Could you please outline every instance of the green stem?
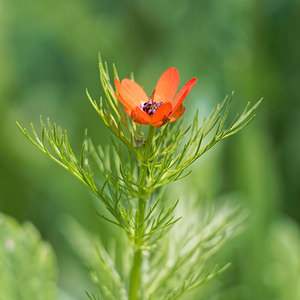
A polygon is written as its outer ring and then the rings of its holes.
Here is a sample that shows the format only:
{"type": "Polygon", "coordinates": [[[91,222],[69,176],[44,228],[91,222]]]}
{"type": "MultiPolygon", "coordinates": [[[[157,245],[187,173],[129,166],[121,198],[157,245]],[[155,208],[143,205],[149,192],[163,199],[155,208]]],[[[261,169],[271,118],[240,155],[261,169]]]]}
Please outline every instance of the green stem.
{"type": "Polygon", "coordinates": [[[150,153],[149,153],[151,149],[152,144],[155,131],[156,128],[153,126],[149,126],[147,139],[145,151],[145,158],[148,159],[150,153]]]}
{"type": "Polygon", "coordinates": [[[147,165],[151,152],[151,148],[155,131],[155,127],[149,125],[147,140],[140,164],[140,173],[138,181],[140,189],[140,196],[138,200],[138,207],[137,212],[135,217],[136,221],[135,235],[135,239],[134,243],[135,248],[132,267],[130,277],[129,300],[139,300],[139,291],[141,287],[141,277],[142,255],[142,249],[144,241],[143,241],[142,237],[144,234],[145,229],[144,226],[144,222],[146,207],[145,188],[147,181],[147,165]]]}
{"type": "Polygon", "coordinates": [[[131,272],[131,278],[129,294],[129,300],[137,300],[138,298],[138,294],[140,285],[141,277],[142,254],[142,250],[140,249],[136,249],[134,253],[133,264],[131,272]]]}

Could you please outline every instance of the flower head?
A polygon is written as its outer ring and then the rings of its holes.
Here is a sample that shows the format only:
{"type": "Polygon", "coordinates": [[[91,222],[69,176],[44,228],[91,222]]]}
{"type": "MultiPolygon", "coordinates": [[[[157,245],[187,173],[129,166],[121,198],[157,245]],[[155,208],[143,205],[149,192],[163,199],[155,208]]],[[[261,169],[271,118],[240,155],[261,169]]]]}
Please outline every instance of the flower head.
{"type": "Polygon", "coordinates": [[[141,86],[134,81],[126,78],[120,82],[116,77],[115,80],[116,91],[119,92],[114,94],[123,105],[126,113],[131,117],[134,122],[145,125],[154,125],[155,127],[159,127],[169,122],[173,122],[182,116],[186,108],[181,104],[195,84],[197,79],[193,78],[186,83],[180,91],[176,94],[179,82],[179,74],[176,68],[170,68],[161,75],[151,96],[149,98],[141,86]]]}

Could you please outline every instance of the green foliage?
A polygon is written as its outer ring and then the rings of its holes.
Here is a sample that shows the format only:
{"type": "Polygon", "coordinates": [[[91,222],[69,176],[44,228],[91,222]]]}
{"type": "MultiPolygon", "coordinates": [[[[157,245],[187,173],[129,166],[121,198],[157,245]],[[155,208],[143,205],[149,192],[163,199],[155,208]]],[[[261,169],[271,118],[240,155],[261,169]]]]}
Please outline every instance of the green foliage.
{"type": "MultiPolygon", "coordinates": [[[[240,226],[244,221],[246,216],[245,212],[234,203],[227,201],[221,205],[205,204],[193,208],[189,213],[189,218],[181,221],[174,225],[170,231],[161,239],[157,243],[148,254],[144,251],[142,272],[145,276],[145,285],[143,290],[142,299],[176,299],[190,291],[206,283],[227,269],[230,264],[226,264],[220,268],[213,259],[214,255],[223,247],[225,243],[239,232],[240,226]]],[[[88,267],[92,279],[97,285],[102,299],[118,299],[123,300],[128,299],[128,280],[130,273],[130,264],[132,257],[129,243],[121,238],[122,250],[118,252],[118,245],[114,242],[107,251],[98,237],[91,234],[80,225],[72,217],[65,217],[61,223],[65,237],[71,245],[75,252],[88,267]],[[123,268],[117,267],[118,260],[122,260],[119,264],[123,268]]],[[[182,214],[182,204],[177,210],[176,214],[182,214]]],[[[90,299],[96,299],[95,296],[89,295],[90,299]]]]}
{"type": "MultiPolygon", "coordinates": [[[[35,126],[31,124],[32,134],[17,123],[23,134],[41,151],[84,183],[99,199],[105,206],[110,215],[99,211],[99,216],[123,229],[128,236],[133,254],[128,258],[132,266],[130,272],[123,279],[112,267],[113,265],[103,247],[98,245],[100,262],[98,278],[102,295],[108,299],[124,299],[127,290],[129,300],[142,299],[176,299],[185,292],[202,284],[221,272],[225,268],[206,269],[205,264],[207,258],[218,249],[227,238],[226,229],[231,223],[232,214],[222,213],[225,218],[213,231],[213,219],[209,219],[207,227],[212,233],[204,238],[205,234],[198,236],[195,232],[192,245],[185,238],[182,244],[175,246],[181,249],[189,248],[183,256],[180,251],[170,264],[167,248],[163,243],[168,240],[168,233],[181,218],[174,215],[178,201],[166,207],[163,187],[183,178],[189,174],[188,168],[200,157],[220,141],[237,133],[250,123],[261,100],[250,108],[248,104],[242,114],[226,125],[233,97],[227,98],[200,124],[197,112],[191,125],[184,129],[182,123],[168,124],[159,129],[149,126],[147,132],[143,126],[135,124],[124,112],[115,96],[107,65],[99,59],[100,79],[107,101],[100,100],[98,105],[87,92],[89,100],[108,129],[113,133],[112,148],[107,150],[93,144],[92,140],[86,136],[79,156],[76,156],[71,146],[66,132],[48,120],[47,126],[41,118],[41,138],[36,132],[35,126]],[[152,285],[147,286],[143,268],[144,263],[151,265],[155,261],[160,261],[145,273],[153,273],[152,285]],[[166,250],[161,253],[154,250],[160,247],[166,250]],[[149,253],[150,259],[145,258],[145,252],[149,253]],[[162,265],[171,266],[162,270],[162,265]],[[111,282],[106,284],[105,279],[111,282]]],[[[119,77],[114,66],[114,77],[119,77]]],[[[172,244],[174,238],[170,238],[172,244]]]]}
{"type": "MultiPolygon", "coordinates": [[[[228,240],[235,236],[239,232],[241,224],[244,222],[246,216],[245,211],[240,208],[234,203],[226,201],[221,205],[205,204],[193,206],[193,210],[187,212],[189,218],[183,220],[174,225],[168,236],[160,240],[156,248],[152,251],[148,266],[145,272],[148,273],[146,286],[145,299],[178,299],[184,294],[208,282],[227,269],[230,264],[226,264],[221,267],[215,263],[214,254],[220,250],[228,240]],[[158,266],[164,266],[162,269],[158,266]]],[[[178,209],[178,213],[182,213],[183,205],[178,209]]]]}
{"type": "MultiPolygon", "coordinates": [[[[133,217],[138,208],[138,199],[146,199],[155,193],[157,189],[182,178],[190,173],[186,170],[190,165],[218,142],[238,132],[246,126],[255,116],[254,112],[262,100],[249,109],[249,102],[241,116],[236,116],[229,126],[225,127],[232,100],[232,95],[228,101],[227,97],[199,126],[198,114],[196,114],[191,126],[182,131],[182,123],[168,124],[156,132],[151,126],[147,136],[141,127],[130,120],[128,116],[122,111],[118,101],[114,95],[114,90],[111,84],[107,64],[103,64],[100,57],[100,78],[107,100],[104,105],[102,98],[99,105],[88,95],[90,101],[100,116],[104,123],[111,131],[126,147],[122,146],[114,141],[112,154],[109,150],[105,152],[101,146],[95,147],[90,138],[86,138],[83,144],[80,156],[77,158],[68,140],[67,133],[48,120],[48,128],[41,118],[42,133],[40,139],[32,123],[33,137],[17,123],[23,134],[40,150],[88,186],[103,203],[114,218],[113,220],[99,212],[100,216],[124,229],[131,239],[136,241],[162,230],[176,222],[172,217],[172,212],[176,205],[164,213],[158,205],[161,200],[155,196],[145,203],[146,209],[143,218],[138,220],[133,217]],[[100,171],[104,178],[104,183],[96,183],[95,174],[100,171]],[[134,228],[144,226],[143,236],[136,237],[134,228]]],[[[114,77],[118,76],[114,66],[114,77]]]]}
{"type": "MultiPolygon", "coordinates": [[[[97,285],[102,299],[118,299],[123,300],[128,299],[124,273],[128,272],[130,259],[131,259],[128,246],[128,242],[122,245],[122,256],[121,256],[123,271],[119,271],[116,266],[117,264],[115,260],[117,256],[116,247],[111,247],[110,254],[104,247],[99,237],[92,234],[85,229],[71,217],[64,217],[61,223],[65,237],[77,254],[88,268],[90,272],[91,278],[97,285]],[[72,238],[76,235],[76,239],[72,238]]],[[[96,297],[88,293],[91,300],[92,299],[96,299],[96,297]]]]}
{"type": "MultiPolygon", "coordinates": [[[[300,154],[300,116],[299,86],[300,70],[299,64],[300,40],[296,38],[300,29],[299,0],[261,1],[257,0],[233,1],[117,1],[35,1],[5,1],[1,2],[0,18],[0,96],[1,124],[0,175],[1,179],[0,209],[20,219],[33,219],[37,227],[43,226],[45,237],[56,225],[57,215],[63,210],[68,209],[85,224],[93,228],[97,220],[90,218],[90,206],[81,201],[85,196],[77,192],[83,190],[70,178],[66,180],[66,175],[41,157],[12,126],[16,119],[28,127],[29,120],[36,120],[41,113],[67,128],[75,154],[82,137],[83,128],[88,126],[91,137],[101,136],[101,144],[108,143],[103,126],[95,124],[97,115],[90,114],[90,108],[83,99],[83,88],[88,87],[92,95],[98,94],[98,80],[94,66],[96,53],[100,46],[107,59],[116,61],[123,75],[129,70],[134,70],[147,89],[153,83],[152,79],[169,66],[179,67],[186,74],[181,74],[181,79],[188,79],[188,74],[196,75],[200,81],[188,102],[193,107],[199,105],[201,113],[212,104],[213,99],[219,99],[232,88],[237,91],[239,100],[265,96],[264,110],[253,127],[228,142],[218,146],[212,155],[205,156],[192,174],[197,195],[218,191],[238,190],[245,196],[245,205],[250,205],[255,220],[253,234],[244,233],[244,246],[234,247],[231,260],[234,265],[222,280],[224,288],[215,300],[253,300],[280,299],[280,296],[267,297],[265,279],[261,270],[266,262],[260,251],[268,247],[262,241],[269,241],[269,228],[275,220],[285,214],[300,222],[300,154]],[[230,293],[227,298],[225,290],[229,292],[235,290],[235,297],[230,293]]],[[[64,263],[66,248],[61,246],[60,235],[52,235],[51,240],[56,249],[61,271],[60,284],[78,298],[83,297],[72,287],[82,285],[74,257],[68,257],[68,263],[64,263]],[[68,276],[71,271],[74,276],[68,276]]],[[[272,279],[274,272],[268,272],[268,280],[277,285],[277,280],[272,279]]],[[[102,229],[101,236],[105,240],[111,231],[102,229]]],[[[289,243],[292,248],[297,239],[291,239],[289,243]]],[[[293,288],[286,285],[287,293],[293,288]]],[[[292,265],[285,264],[284,271],[292,265]]],[[[288,299],[300,299],[296,296],[288,299]]],[[[201,296],[195,295],[196,300],[201,296]]]]}
{"type": "Polygon", "coordinates": [[[55,256],[49,244],[42,241],[39,234],[32,224],[28,222],[21,226],[15,220],[0,213],[0,300],[30,300],[34,299],[41,300],[51,300],[56,299],[56,280],[57,274],[55,256]]]}

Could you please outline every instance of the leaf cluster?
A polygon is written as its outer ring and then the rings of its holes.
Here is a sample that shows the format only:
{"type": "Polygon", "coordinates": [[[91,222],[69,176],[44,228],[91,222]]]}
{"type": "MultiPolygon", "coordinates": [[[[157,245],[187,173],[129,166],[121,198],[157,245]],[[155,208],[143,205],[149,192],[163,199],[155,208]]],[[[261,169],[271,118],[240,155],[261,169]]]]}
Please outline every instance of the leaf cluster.
{"type": "Polygon", "coordinates": [[[233,97],[233,93],[230,98],[226,97],[223,102],[214,109],[208,117],[199,125],[198,110],[192,123],[187,129],[182,130],[182,125],[179,121],[174,127],[170,123],[159,131],[154,140],[152,147],[151,155],[148,161],[149,184],[148,186],[151,193],[158,188],[181,179],[189,174],[188,167],[217,143],[229,137],[238,132],[248,125],[255,116],[254,112],[262,100],[258,101],[253,107],[249,108],[250,104],[249,102],[240,116],[237,114],[229,126],[225,126],[226,121],[229,113],[233,97]]]}
{"type": "Polygon", "coordinates": [[[201,214],[190,213],[190,218],[185,223],[175,224],[167,238],[160,240],[157,249],[153,251],[150,259],[151,263],[147,271],[149,275],[147,279],[145,290],[145,299],[164,299],[173,300],[177,299],[184,294],[204,284],[227,269],[230,264],[226,264],[220,267],[210,260],[214,254],[223,247],[225,243],[237,233],[241,224],[245,219],[246,215],[245,211],[229,202],[219,207],[204,205],[201,209],[201,214]]]}
{"type": "MultiPolygon", "coordinates": [[[[61,220],[63,234],[75,252],[88,268],[93,282],[96,283],[101,298],[98,298],[92,294],[88,293],[87,294],[89,298],[94,300],[99,299],[115,299],[124,300],[128,299],[127,294],[126,283],[124,280],[124,273],[129,272],[125,270],[120,271],[117,267],[115,259],[116,255],[116,251],[115,247],[110,247],[110,254],[105,248],[102,243],[100,238],[93,235],[79,224],[76,220],[69,216],[64,216],[61,220]],[[76,235],[76,239],[72,238],[76,235]]],[[[123,255],[121,258],[123,262],[128,261],[129,252],[125,250],[126,244],[123,247],[123,255]]]]}
{"type": "Polygon", "coordinates": [[[53,250],[49,244],[42,240],[38,231],[31,223],[27,222],[20,224],[14,219],[4,214],[0,213],[0,294],[0,300],[15,299],[24,299],[51,300],[57,298],[57,289],[56,285],[57,273],[56,259],[53,250]]]}
{"type": "MultiPolygon", "coordinates": [[[[68,138],[67,132],[48,120],[47,125],[41,120],[41,138],[37,133],[35,127],[31,124],[32,135],[18,123],[17,124],[24,135],[42,152],[68,171],[87,186],[104,204],[111,216],[101,212],[99,216],[112,223],[122,228],[135,243],[143,244],[153,236],[154,241],[161,236],[165,230],[176,222],[172,214],[176,205],[164,211],[159,194],[161,188],[168,184],[179,180],[188,175],[190,165],[220,141],[229,137],[243,129],[255,117],[254,113],[261,100],[249,109],[249,102],[241,115],[237,115],[230,124],[226,126],[233,95],[224,99],[200,125],[197,111],[191,125],[184,129],[182,123],[168,124],[159,129],[149,126],[147,134],[144,127],[134,123],[124,112],[115,96],[113,87],[110,79],[107,63],[103,63],[100,57],[99,67],[100,71],[100,79],[106,98],[106,103],[100,98],[99,105],[88,95],[89,100],[105,124],[117,139],[112,139],[112,146],[111,150],[105,150],[100,146],[95,146],[90,138],[86,136],[79,156],[75,155],[68,138]],[[117,140],[123,142],[118,144],[117,140]]],[[[119,77],[115,67],[113,67],[114,77],[119,77]]]]}
{"type": "MultiPolygon", "coordinates": [[[[232,202],[226,202],[219,206],[208,204],[204,204],[189,214],[190,218],[174,225],[163,238],[159,240],[156,247],[146,255],[144,251],[143,262],[144,285],[141,294],[142,299],[163,299],[174,300],[191,291],[203,285],[217,276],[228,268],[231,264],[216,264],[215,254],[233,237],[239,232],[240,226],[244,221],[247,215],[245,211],[232,202]]],[[[99,288],[100,299],[128,299],[128,280],[130,269],[130,262],[132,258],[132,254],[129,250],[128,240],[122,240],[121,262],[117,267],[118,254],[116,245],[106,250],[99,238],[94,236],[81,227],[73,218],[69,217],[63,219],[63,232],[75,251],[88,266],[93,280],[99,288]],[[73,236],[78,237],[73,240],[73,236]]],[[[94,295],[88,294],[90,299],[98,299],[94,295]]],[[[182,206],[177,212],[181,212],[182,206]]]]}
{"type": "MultiPolygon", "coordinates": [[[[206,269],[207,260],[221,247],[231,234],[235,223],[232,219],[235,210],[221,212],[222,214],[205,215],[203,219],[208,220],[201,230],[201,236],[195,232],[190,236],[186,234],[189,230],[177,225],[180,217],[174,217],[178,201],[165,208],[163,187],[181,179],[190,174],[189,167],[199,158],[219,142],[235,134],[247,126],[255,116],[255,111],[261,102],[261,100],[251,107],[248,103],[241,115],[236,115],[232,121],[228,122],[233,96],[227,97],[200,124],[197,112],[190,126],[184,128],[182,120],[157,129],[152,126],[145,127],[134,123],[124,111],[116,97],[110,77],[107,63],[103,63],[100,57],[99,67],[101,83],[104,91],[106,102],[101,97],[98,103],[86,92],[90,102],[104,123],[113,135],[111,147],[106,149],[99,145],[95,146],[86,133],[80,152],[77,156],[70,145],[67,133],[54,123],[41,121],[41,135],[37,134],[35,127],[31,123],[31,134],[17,122],[22,133],[35,147],[69,172],[87,186],[106,207],[106,212],[97,212],[100,217],[122,228],[129,238],[133,249],[144,250],[152,250],[148,262],[149,268],[146,272],[149,276],[143,291],[145,299],[176,299],[186,292],[206,282],[226,268],[206,269]],[[171,241],[176,240],[175,236],[166,234],[175,230],[182,235],[176,246],[180,251],[171,251],[171,241]]],[[[126,284],[114,268],[113,263],[103,247],[98,246],[99,273],[95,273],[96,278],[104,282],[107,278],[107,284],[102,284],[101,294],[108,299],[125,299],[126,284]],[[103,279],[102,274],[108,275],[103,279]]],[[[113,66],[114,77],[118,77],[117,69],[113,66]]],[[[93,300],[94,295],[88,295],[93,300]]]]}

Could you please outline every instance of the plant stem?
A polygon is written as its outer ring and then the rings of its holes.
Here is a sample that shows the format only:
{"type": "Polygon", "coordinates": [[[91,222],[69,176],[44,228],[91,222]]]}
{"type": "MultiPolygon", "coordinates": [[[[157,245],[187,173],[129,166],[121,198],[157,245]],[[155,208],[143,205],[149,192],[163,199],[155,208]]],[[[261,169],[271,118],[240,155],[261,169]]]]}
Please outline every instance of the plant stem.
{"type": "Polygon", "coordinates": [[[131,278],[129,294],[129,300],[137,300],[138,298],[138,294],[140,285],[141,275],[142,253],[142,251],[141,249],[137,249],[134,253],[133,264],[131,272],[131,278]]]}
{"type": "Polygon", "coordinates": [[[143,239],[140,237],[143,235],[144,231],[144,226],[142,225],[145,214],[145,199],[141,197],[141,198],[138,199],[138,208],[136,216],[137,225],[135,231],[135,245],[136,249],[134,251],[133,263],[130,276],[131,278],[130,283],[129,296],[129,300],[138,300],[139,291],[141,284],[141,277],[142,255],[142,251],[141,247],[143,246],[143,239]]]}
{"type": "Polygon", "coordinates": [[[144,226],[144,222],[146,207],[146,202],[145,191],[147,180],[147,166],[151,152],[151,148],[155,131],[155,127],[149,125],[147,140],[142,158],[139,165],[140,169],[140,172],[138,180],[140,195],[138,199],[138,207],[135,218],[136,223],[135,232],[135,239],[134,244],[135,248],[134,252],[133,263],[130,276],[129,300],[138,300],[142,282],[141,278],[142,256],[142,249],[144,242],[142,237],[143,237],[145,229],[144,226]]]}

